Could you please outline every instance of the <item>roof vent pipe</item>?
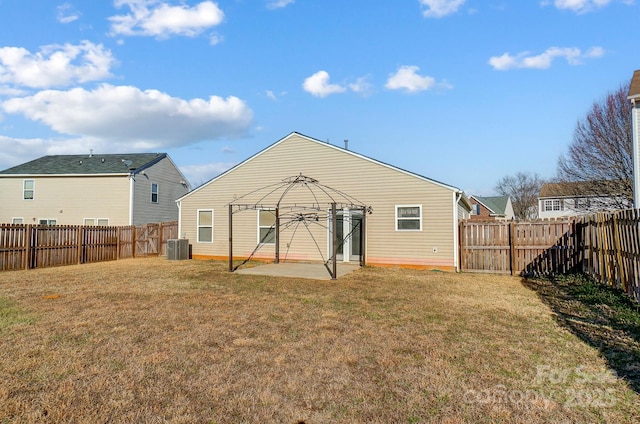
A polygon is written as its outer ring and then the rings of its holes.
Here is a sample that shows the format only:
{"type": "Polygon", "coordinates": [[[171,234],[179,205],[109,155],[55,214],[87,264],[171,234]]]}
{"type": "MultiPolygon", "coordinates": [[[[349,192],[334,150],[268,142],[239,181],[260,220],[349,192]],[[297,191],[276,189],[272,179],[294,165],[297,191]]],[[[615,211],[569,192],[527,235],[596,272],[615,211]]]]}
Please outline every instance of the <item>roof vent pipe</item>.
{"type": "Polygon", "coordinates": [[[344,146],[345,150],[349,150],[348,145],[349,141],[350,140],[346,139],[344,141],[345,148],[344,146]]]}

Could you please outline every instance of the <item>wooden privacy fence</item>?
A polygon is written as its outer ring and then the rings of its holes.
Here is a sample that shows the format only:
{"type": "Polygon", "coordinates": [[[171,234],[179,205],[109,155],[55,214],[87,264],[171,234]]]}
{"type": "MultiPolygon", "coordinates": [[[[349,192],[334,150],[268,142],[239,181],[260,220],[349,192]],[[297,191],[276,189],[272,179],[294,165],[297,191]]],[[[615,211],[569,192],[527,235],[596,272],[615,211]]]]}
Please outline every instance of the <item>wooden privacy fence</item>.
{"type": "Polygon", "coordinates": [[[623,289],[640,302],[639,282],[640,272],[640,210],[627,210],[610,213],[600,213],[571,219],[524,222],[462,222],[459,227],[460,239],[460,267],[462,271],[516,274],[521,275],[549,275],[579,272],[590,275],[603,283],[623,289]]]}
{"type": "Polygon", "coordinates": [[[177,237],[177,222],[167,222],[137,226],[110,227],[54,225],[56,226],[29,225],[0,225],[0,271],[39,268],[105,261],[144,256],[156,256],[166,254],[166,240],[177,237]]]}

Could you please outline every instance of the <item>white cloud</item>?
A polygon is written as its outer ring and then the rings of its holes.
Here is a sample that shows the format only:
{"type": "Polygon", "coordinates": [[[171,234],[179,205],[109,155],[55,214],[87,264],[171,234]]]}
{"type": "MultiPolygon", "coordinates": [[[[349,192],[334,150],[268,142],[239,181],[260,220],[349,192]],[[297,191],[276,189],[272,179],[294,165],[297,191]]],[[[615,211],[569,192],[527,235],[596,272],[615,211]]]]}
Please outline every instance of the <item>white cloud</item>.
{"type": "Polygon", "coordinates": [[[333,84],[329,83],[330,75],[322,69],[304,80],[303,86],[304,90],[317,97],[325,97],[331,94],[341,93],[346,91],[346,88],[337,84],[333,84]]]}
{"type": "Polygon", "coordinates": [[[420,4],[426,8],[423,12],[423,16],[431,18],[438,18],[446,16],[454,13],[458,11],[460,7],[464,4],[466,0],[420,0],[420,4]]]}
{"type": "Polygon", "coordinates": [[[180,169],[191,183],[192,189],[205,183],[236,165],[236,162],[215,162],[206,164],[186,165],[180,166],[180,169]]]}
{"type": "Polygon", "coordinates": [[[567,48],[551,47],[544,52],[538,55],[531,55],[530,52],[522,52],[514,56],[508,53],[498,56],[491,57],[488,62],[494,69],[504,71],[514,69],[548,69],[555,58],[564,58],[571,65],[580,65],[585,59],[598,58],[604,56],[604,49],[600,47],[593,47],[584,53],[579,48],[567,48]]]}
{"type": "Polygon", "coordinates": [[[115,60],[109,50],[104,48],[101,44],[94,44],[88,41],[84,41],[78,45],[52,45],[41,47],[40,52],[34,54],[23,48],[17,47],[6,47],[0,48],[0,85],[10,85],[37,88],[62,87],[77,83],[100,80],[111,77],[110,68],[115,64],[115,60]]]}
{"type": "Polygon", "coordinates": [[[368,96],[372,90],[372,86],[367,77],[359,77],[355,82],[348,85],[349,89],[354,92],[360,94],[364,96],[368,96]]]}
{"type": "Polygon", "coordinates": [[[29,119],[46,125],[58,133],[86,138],[99,142],[120,144],[130,150],[182,146],[205,140],[229,137],[240,137],[246,134],[253,119],[253,113],[244,102],[236,97],[223,98],[212,95],[209,100],[199,99],[184,100],[156,90],[141,90],[135,87],[104,84],[90,92],[79,87],[68,91],[45,90],[28,97],[10,99],[0,104],[4,112],[23,115],[29,119]]]}
{"type": "Polygon", "coordinates": [[[61,4],[57,8],[57,14],[56,19],[57,17],[58,22],[65,24],[72,22],[80,18],[80,13],[74,10],[73,6],[69,2],[61,4]]]}
{"type": "Polygon", "coordinates": [[[217,33],[212,33],[209,38],[210,42],[211,45],[215,45],[219,44],[224,41],[224,37],[217,33]]]}
{"type": "MultiPolygon", "coordinates": [[[[612,0],[555,0],[554,5],[557,9],[564,10],[570,10],[577,13],[584,13],[589,11],[607,6],[612,0]]],[[[624,3],[630,4],[632,2],[623,0],[624,3]]]]}
{"type": "Polygon", "coordinates": [[[422,76],[417,73],[419,71],[419,67],[415,66],[401,66],[395,73],[390,75],[384,87],[391,90],[403,90],[409,92],[415,92],[427,90],[433,87],[436,83],[435,78],[428,76],[422,76]]]}
{"type": "Polygon", "coordinates": [[[270,9],[274,9],[283,8],[295,2],[295,0],[271,0],[267,2],[267,8],[270,9]]]}
{"type": "Polygon", "coordinates": [[[224,14],[217,4],[211,1],[204,1],[192,7],[185,5],[172,6],[159,0],[115,0],[115,6],[119,8],[123,6],[128,6],[132,13],[110,17],[112,35],[120,35],[131,36],[135,35],[152,36],[159,38],[164,38],[174,35],[188,36],[192,37],[200,34],[205,30],[220,24],[224,18],[224,14]]]}

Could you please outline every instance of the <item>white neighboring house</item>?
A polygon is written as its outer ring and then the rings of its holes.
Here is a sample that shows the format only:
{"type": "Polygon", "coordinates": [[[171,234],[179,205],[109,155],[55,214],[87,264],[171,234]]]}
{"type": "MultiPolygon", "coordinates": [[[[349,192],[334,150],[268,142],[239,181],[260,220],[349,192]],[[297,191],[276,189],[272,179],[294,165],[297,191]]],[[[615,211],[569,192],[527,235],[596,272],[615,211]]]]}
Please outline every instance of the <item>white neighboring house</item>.
{"type": "Polygon", "coordinates": [[[54,155],[45,156],[0,172],[0,223],[54,225],[101,225],[120,226],[172,221],[178,221],[178,208],[175,201],[189,191],[190,187],[186,179],[166,153],[128,153],[124,154],[54,155]]]}
{"type": "Polygon", "coordinates": [[[548,218],[558,218],[583,215],[599,212],[618,210],[632,207],[632,204],[621,196],[584,194],[589,192],[589,184],[581,182],[564,182],[562,183],[547,183],[542,186],[538,197],[539,207],[539,218],[543,219],[548,218]]]}

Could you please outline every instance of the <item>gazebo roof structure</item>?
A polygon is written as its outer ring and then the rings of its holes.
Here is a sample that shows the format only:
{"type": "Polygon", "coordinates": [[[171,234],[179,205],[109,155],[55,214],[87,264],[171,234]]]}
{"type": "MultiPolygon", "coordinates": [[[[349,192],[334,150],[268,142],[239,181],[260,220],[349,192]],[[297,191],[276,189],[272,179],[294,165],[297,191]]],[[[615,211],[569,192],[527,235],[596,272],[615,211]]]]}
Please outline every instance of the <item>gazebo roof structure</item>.
{"type": "MultiPolygon", "coordinates": [[[[250,260],[262,245],[263,239],[259,242],[249,257],[239,265],[233,267],[233,215],[246,210],[275,210],[275,223],[271,228],[275,230],[275,262],[280,263],[279,243],[281,230],[294,227],[294,236],[300,225],[304,226],[313,239],[316,246],[332,278],[336,279],[336,266],[337,246],[342,244],[352,233],[346,234],[342,240],[337,239],[336,223],[338,210],[346,209],[362,211],[363,217],[372,213],[372,209],[352,196],[339,190],[322,184],[316,179],[300,174],[260,188],[240,196],[228,204],[229,210],[229,270],[232,272],[250,260]],[[325,260],[318,243],[308,227],[316,225],[327,228],[329,222],[333,226],[330,231],[333,236],[333,251],[330,257],[325,260]],[[327,266],[331,262],[333,267],[327,266]]],[[[360,241],[364,247],[365,234],[361,227],[362,236],[360,241]]],[[[364,248],[361,257],[361,265],[364,265],[364,248]]],[[[363,218],[362,225],[367,222],[363,218]]]]}

